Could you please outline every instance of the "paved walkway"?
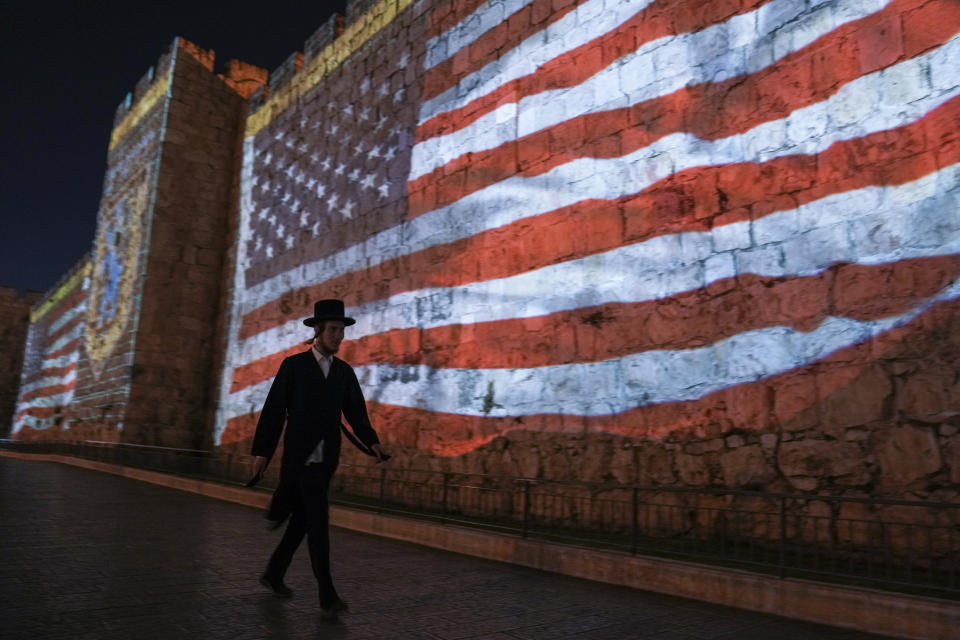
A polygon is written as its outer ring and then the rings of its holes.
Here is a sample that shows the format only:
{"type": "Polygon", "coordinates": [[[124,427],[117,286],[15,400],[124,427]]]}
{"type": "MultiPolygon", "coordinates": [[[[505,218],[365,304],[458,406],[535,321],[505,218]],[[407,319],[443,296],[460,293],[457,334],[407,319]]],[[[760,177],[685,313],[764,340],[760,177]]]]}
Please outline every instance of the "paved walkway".
{"type": "Polygon", "coordinates": [[[286,580],[296,595],[286,602],[267,593],[256,580],[279,533],[266,531],[257,510],[136,481],[50,462],[37,462],[0,458],[0,639],[214,639],[309,638],[471,640],[620,639],[850,640],[878,637],[572,578],[435,550],[338,529],[333,530],[334,573],[341,595],[351,603],[352,612],[334,623],[320,621],[305,545],[300,549],[286,580]]]}

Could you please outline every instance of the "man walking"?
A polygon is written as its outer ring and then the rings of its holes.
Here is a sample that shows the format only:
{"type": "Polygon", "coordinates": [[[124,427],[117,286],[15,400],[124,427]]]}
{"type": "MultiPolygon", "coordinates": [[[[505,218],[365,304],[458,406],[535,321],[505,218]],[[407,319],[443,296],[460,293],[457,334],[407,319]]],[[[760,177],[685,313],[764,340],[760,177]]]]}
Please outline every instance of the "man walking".
{"type": "Polygon", "coordinates": [[[355,320],[344,315],[344,303],[340,300],[329,299],[316,302],[313,316],[305,319],[304,324],[314,328],[313,348],[287,358],[282,362],[263,407],[254,437],[252,450],[254,478],[260,478],[277,446],[281,433],[285,434],[279,482],[266,517],[278,527],[289,517],[287,528],[269,561],[261,582],[278,596],[289,597],[291,592],[282,579],[297,548],[306,534],[313,571],[318,583],[322,619],[333,619],[348,607],[335,590],[330,570],[329,543],[328,489],[339,461],[342,429],[359,448],[380,462],[389,458],[370,424],[359,382],[351,366],[334,356],[344,336],[344,327],[354,324],[355,320]],[[348,433],[341,423],[341,414],[345,416],[356,436],[348,433]]]}

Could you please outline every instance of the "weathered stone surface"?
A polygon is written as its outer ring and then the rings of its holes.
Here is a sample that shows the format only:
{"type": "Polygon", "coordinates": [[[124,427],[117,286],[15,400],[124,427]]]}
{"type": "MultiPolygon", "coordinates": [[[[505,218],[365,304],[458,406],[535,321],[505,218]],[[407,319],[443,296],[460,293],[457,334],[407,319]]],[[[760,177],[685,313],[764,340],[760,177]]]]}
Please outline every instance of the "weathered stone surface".
{"type": "Polygon", "coordinates": [[[701,486],[709,483],[709,474],[707,466],[703,456],[696,456],[684,454],[678,454],[675,459],[675,468],[680,482],[685,485],[694,486],[701,486]]]}
{"type": "Polygon", "coordinates": [[[899,382],[896,394],[896,407],[903,416],[922,421],[935,420],[949,407],[948,395],[943,383],[952,378],[946,371],[926,371],[906,377],[899,382]]]}
{"type": "Polygon", "coordinates": [[[860,447],[852,443],[824,440],[802,440],[781,443],[778,453],[778,465],[780,470],[792,485],[799,489],[809,487],[811,483],[807,479],[824,478],[834,480],[843,478],[853,485],[868,482],[869,476],[860,447]]]}
{"type": "Polygon", "coordinates": [[[768,463],[759,446],[746,446],[719,455],[723,476],[724,486],[730,488],[741,488],[746,487],[761,488],[776,479],[777,473],[773,466],[768,463]]]}
{"type": "MultiPolygon", "coordinates": [[[[823,421],[825,426],[847,427],[867,424],[882,419],[886,411],[885,404],[893,389],[890,379],[879,367],[874,366],[869,368],[855,378],[853,382],[830,393],[823,402],[823,421]]],[[[822,387],[830,388],[830,376],[824,376],[820,381],[822,387]]],[[[834,373],[838,377],[843,373],[839,371],[834,373]]]]}
{"type": "Polygon", "coordinates": [[[903,487],[940,469],[942,461],[934,429],[929,427],[898,426],[881,435],[873,453],[880,467],[882,482],[887,487],[903,487]]]}

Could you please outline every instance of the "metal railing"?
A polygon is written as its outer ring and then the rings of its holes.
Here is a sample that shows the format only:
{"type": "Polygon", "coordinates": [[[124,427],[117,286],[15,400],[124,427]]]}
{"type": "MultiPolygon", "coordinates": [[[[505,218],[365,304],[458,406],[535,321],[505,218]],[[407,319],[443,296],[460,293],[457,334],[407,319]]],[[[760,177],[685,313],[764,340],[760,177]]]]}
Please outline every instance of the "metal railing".
{"type": "MultiPolygon", "coordinates": [[[[525,537],[655,556],[695,560],[778,575],[841,582],[954,599],[960,599],[960,503],[954,503],[710,489],[576,482],[395,468],[388,465],[366,466],[342,464],[331,490],[331,502],[345,506],[491,530],[525,537]]],[[[250,456],[207,451],[99,442],[34,442],[0,441],[0,448],[35,453],[59,454],[233,484],[245,483],[250,473],[250,456]]],[[[260,486],[267,490],[276,486],[279,465],[273,464],[260,486]]]]}

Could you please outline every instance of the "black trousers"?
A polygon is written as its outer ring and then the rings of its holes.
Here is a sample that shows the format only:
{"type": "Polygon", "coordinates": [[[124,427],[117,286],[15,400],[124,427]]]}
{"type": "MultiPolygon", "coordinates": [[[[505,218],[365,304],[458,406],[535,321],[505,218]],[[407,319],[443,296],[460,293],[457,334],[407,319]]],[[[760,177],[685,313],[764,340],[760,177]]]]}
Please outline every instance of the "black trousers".
{"type": "Polygon", "coordinates": [[[306,534],[312,569],[318,583],[320,603],[322,607],[329,607],[339,600],[330,572],[328,493],[335,466],[324,463],[308,465],[301,474],[299,485],[299,494],[293,502],[293,507],[286,529],[267,566],[267,574],[279,580],[284,576],[298,547],[306,534]]]}

